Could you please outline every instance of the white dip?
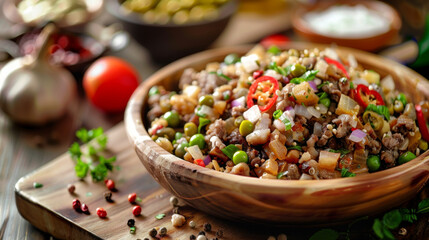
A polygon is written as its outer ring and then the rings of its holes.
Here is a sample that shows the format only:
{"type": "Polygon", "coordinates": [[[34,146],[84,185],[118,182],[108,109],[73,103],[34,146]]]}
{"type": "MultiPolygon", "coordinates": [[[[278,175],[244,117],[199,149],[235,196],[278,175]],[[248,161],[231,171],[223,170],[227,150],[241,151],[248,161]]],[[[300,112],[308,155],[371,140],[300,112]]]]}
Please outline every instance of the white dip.
{"type": "Polygon", "coordinates": [[[304,19],[314,31],[322,35],[333,37],[348,38],[361,38],[374,36],[388,31],[389,29],[390,21],[375,11],[369,9],[362,5],[351,6],[341,5],[337,5],[320,12],[313,12],[307,13],[304,17],[304,19]]]}

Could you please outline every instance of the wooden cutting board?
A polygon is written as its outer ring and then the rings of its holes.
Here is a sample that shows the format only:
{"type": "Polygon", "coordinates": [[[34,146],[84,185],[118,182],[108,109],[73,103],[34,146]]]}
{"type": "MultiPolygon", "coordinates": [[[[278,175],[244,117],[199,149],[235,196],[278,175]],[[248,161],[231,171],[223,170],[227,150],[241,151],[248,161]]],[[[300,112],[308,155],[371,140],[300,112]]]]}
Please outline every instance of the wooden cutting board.
{"type": "MultiPolygon", "coordinates": [[[[112,198],[115,202],[110,203],[105,200],[103,193],[108,191],[103,182],[95,183],[88,177],[81,181],[74,174],[74,163],[66,153],[32,173],[20,179],[15,186],[16,204],[21,215],[36,227],[60,239],[140,239],[149,238],[149,231],[153,228],[167,227],[167,235],[161,239],[188,239],[191,234],[197,235],[203,228],[203,224],[210,223],[213,229],[205,235],[210,239],[215,238],[217,230],[222,230],[223,235],[222,239],[266,239],[271,235],[276,236],[281,233],[286,233],[289,239],[306,239],[319,229],[315,228],[290,229],[286,228],[280,229],[261,224],[253,225],[235,223],[209,216],[187,206],[179,206],[180,213],[186,217],[187,223],[180,228],[172,227],[171,218],[173,207],[170,203],[171,194],[165,191],[149,174],[140,162],[127,138],[124,126],[122,123],[107,132],[109,142],[107,147],[109,156],[117,156],[116,165],[121,169],[115,169],[109,177],[115,180],[118,191],[113,193],[112,198]],[[142,201],[137,203],[142,207],[142,215],[136,218],[132,214],[133,205],[127,201],[128,193],[136,192],[142,201]],[[77,213],[72,207],[72,202],[76,197],[89,206],[90,214],[77,213]],[[128,219],[136,219],[136,234],[131,234],[127,225],[128,219]],[[99,207],[103,207],[107,212],[107,218],[102,219],[97,216],[95,210],[99,207]],[[70,194],[67,189],[67,184],[74,184],[76,188],[75,194],[70,194]],[[188,224],[192,219],[196,224],[196,228],[189,228],[188,224]],[[159,220],[154,217],[162,213],[166,214],[165,218],[159,220]],[[34,181],[44,185],[40,188],[33,188],[34,181]]],[[[427,217],[423,217],[415,226],[407,227],[414,232],[401,239],[428,239],[420,237],[428,236],[427,217]]],[[[358,230],[358,234],[367,233],[371,228],[363,223],[363,228],[358,230]]],[[[347,226],[336,226],[337,231],[346,231],[347,226]]]]}

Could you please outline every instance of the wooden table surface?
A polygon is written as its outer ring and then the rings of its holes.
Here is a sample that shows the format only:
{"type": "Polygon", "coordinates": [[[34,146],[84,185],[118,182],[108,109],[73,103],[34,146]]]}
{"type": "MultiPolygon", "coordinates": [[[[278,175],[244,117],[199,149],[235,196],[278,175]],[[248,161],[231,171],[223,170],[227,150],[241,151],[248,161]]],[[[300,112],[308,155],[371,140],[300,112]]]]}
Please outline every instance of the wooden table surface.
{"type": "MultiPolygon", "coordinates": [[[[78,103],[78,108],[59,121],[47,126],[39,128],[31,128],[14,125],[0,110],[0,239],[53,239],[49,235],[38,230],[21,217],[15,206],[14,187],[18,179],[37,169],[51,160],[66,152],[71,143],[75,140],[74,132],[81,127],[89,128],[102,127],[106,130],[123,121],[123,114],[107,115],[96,109],[87,102],[81,91],[81,97],[78,103]]],[[[252,14],[242,14],[235,17],[220,39],[216,42],[214,46],[255,42],[265,35],[285,31],[290,27],[287,21],[288,12],[280,12],[274,17],[260,16],[252,14]],[[247,28],[248,24],[258,25],[261,30],[257,35],[254,30],[247,28]],[[263,24],[260,19],[268,19],[268,24],[263,24]],[[237,29],[245,29],[242,34],[237,34],[237,29]],[[269,30],[264,26],[270,26],[269,30]]],[[[152,62],[146,51],[132,40],[127,47],[120,51],[108,54],[124,58],[136,67],[139,71],[142,79],[146,78],[162,66],[152,62]]],[[[107,16],[103,16],[96,21],[107,22],[111,19],[107,16]]],[[[426,224],[418,228],[425,229],[426,224]]],[[[427,233],[419,236],[429,236],[427,233]]]]}

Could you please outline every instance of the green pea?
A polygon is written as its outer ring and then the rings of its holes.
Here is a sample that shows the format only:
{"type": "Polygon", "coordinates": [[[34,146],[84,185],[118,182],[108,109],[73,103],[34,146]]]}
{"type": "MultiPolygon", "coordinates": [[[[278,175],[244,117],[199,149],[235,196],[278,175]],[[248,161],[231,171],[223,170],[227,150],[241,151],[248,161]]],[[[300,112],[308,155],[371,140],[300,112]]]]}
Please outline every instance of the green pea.
{"type": "Polygon", "coordinates": [[[252,132],[253,132],[254,128],[254,127],[253,123],[248,120],[243,120],[240,125],[239,130],[239,131],[242,136],[246,136],[252,132]]]}
{"type": "Polygon", "coordinates": [[[321,98],[323,99],[319,99],[319,103],[320,103],[327,107],[328,108],[330,107],[331,101],[329,98],[321,98]]]}
{"type": "Polygon", "coordinates": [[[182,143],[180,144],[179,144],[175,150],[175,155],[178,157],[183,158],[186,153],[185,147],[187,147],[190,145],[187,143],[182,143]]]}
{"type": "Polygon", "coordinates": [[[160,94],[160,92],[158,86],[154,86],[150,88],[149,92],[149,96],[151,96],[155,95],[160,94]]]}
{"type": "Polygon", "coordinates": [[[247,163],[248,161],[248,157],[246,153],[247,152],[245,152],[241,150],[236,152],[235,152],[233,156],[233,160],[232,158],[234,164],[236,165],[242,162],[247,163]]]}
{"type": "Polygon", "coordinates": [[[214,103],[214,99],[213,96],[209,95],[204,95],[206,96],[201,96],[199,99],[199,104],[201,105],[205,105],[211,107],[213,107],[214,103]]]}
{"type": "Polygon", "coordinates": [[[176,132],[175,135],[175,140],[177,140],[183,137],[183,134],[180,132],[176,132]]]}
{"type": "Polygon", "coordinates": [[[278,55],[280,52],[281,54],[281,52],[280,48],[274,45],[273,45],[271,46],[270,46],[268,50],[267,51],[267,52],[272,54],[274,55],[278,55]]]}
{"type": "Polygon", "coordinates": [[[375,155],[371,155],[367,160],[367,166],[370,172],[374,172],[378,170],[379,170],[381,163],[381,161],[379,157],[375,155]]]}
{"type": "Polygon", "coordinates": [[[397,96],[397,100],[399,100],[403,105],[404,106],[408,103],[405,94],[401,93],[397,96]]]}
{"type": "Polygon", "coordinates": [[[404,106],[402,102],[399,100],[395,100],[394,105],[394,111],[398,113],[400,113],[404,110],[404,106]]]}
{"type": "Polygon", "coordinates": [[[399,156],[398,160],[398,164],[400,165],[408,162],[414,159],[415,157],[416,159],[416,155],[413,153],[409,151],[406,152],[399,156]]]}
{"type": "Polygon", "coordinates": [[[234,121],[234,125],[237,127],[239,127],[242,122],[243,120],[244,122],[244,118],[241,116],[237,117],[234,121]]]}
{"type": "Polygon", "coordinates": [[[200,149],[204,149],[205,147],[205,143],[206,145],[204,137],[202,134],[196,134],[192,136],[189,143],[189,146],[192,146],[197,145],[200,149]]]}
{"type": "Polygon", "coordinates": [[[170,112],[166,112],[163,116],[163,118],[167,121],[168,125],[168,126],[172,127],[176,127],[178,126],[180,122],[180,118],[178,113],[173,111],[168,111],[170,112]]]}
{"type": "Polygon", "coordinates": [[[228,65],[234,64],[237,63],[240,59],[238,55],[236,54],[230,54],[226,56],[224,60],[224,63],[228,65]]]}
{"type": "Polygon", "coordinates": [[[162,128],[156,131],[156,136],[161,137],[163,137],[169,139],[170,141],[174,140],[175,136],[175,130],[173,128],[167,127],[163,127],[165,128],[162,128]]]}
{"type": "Polygon", "coordinates": [[[186,136],[191,137],[197,133],[197,129],[198,129],[195,123],[191,122],[184,124],[184,132],[186,136]]]}
{"type": "Polygon", "coordinates": [[[299,77],[303,75],[306,71],[306,67],[301,65],[301,64],[296,63],[291,66],[291,72],[294,77],[299,77]]]}

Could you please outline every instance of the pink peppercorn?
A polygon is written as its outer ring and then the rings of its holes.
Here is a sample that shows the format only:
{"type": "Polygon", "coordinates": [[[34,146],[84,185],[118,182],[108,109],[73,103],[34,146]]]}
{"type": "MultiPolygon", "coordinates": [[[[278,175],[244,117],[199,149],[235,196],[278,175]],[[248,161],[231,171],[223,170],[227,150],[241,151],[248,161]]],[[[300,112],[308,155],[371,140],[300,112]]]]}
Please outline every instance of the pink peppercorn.
{"type": "Polygon", "coordinates": [[[84,213],[88,213],[89,211],[88,206],[87,205],[83,203],[82,205],[81,203],[81,211],[84,213]]]}
{"type": "Polygon", "coordinates": [[[139,216],[141,213],[141,207],[139,206],[135,206],[134,208],[133,206],[132,212],[134,216],[139,216]]]}
{"type": "Polygon", "coordinates": [[[109,179],[107,179],[106,181],[105,179],[105,184],[108,189],[112,191],[113,190],[115,189],[115,184],[113,180],[109,179]]]}
{"type": "Polygon", "coordinates": [[[136,193],[132,193],[128,195],[128,201],[131,203],[135,203],[137,197],[136,193]]]}
{"type": "Polygon", "coordinates": [[[80,211],[81,209],[81,204],[79,200],[78,199],[74,199],[72,203],[73,210],[74,208],[76,211],[80,211]]]}
{"type": "Polygon", "coordinates": [[[97,208],[96,211],[97,215],[101,218],[105,218],[107,215],[106,209],[105,211],[103,208],[97,208]]]}

